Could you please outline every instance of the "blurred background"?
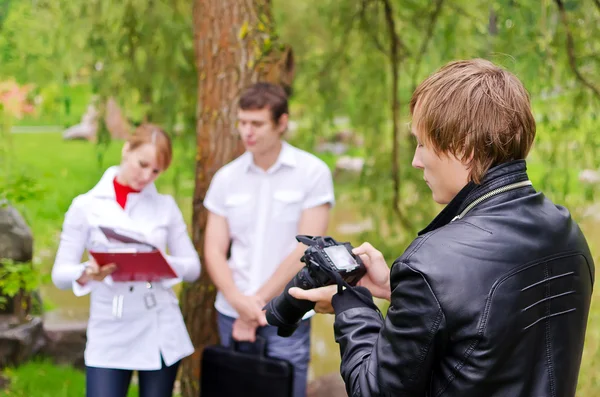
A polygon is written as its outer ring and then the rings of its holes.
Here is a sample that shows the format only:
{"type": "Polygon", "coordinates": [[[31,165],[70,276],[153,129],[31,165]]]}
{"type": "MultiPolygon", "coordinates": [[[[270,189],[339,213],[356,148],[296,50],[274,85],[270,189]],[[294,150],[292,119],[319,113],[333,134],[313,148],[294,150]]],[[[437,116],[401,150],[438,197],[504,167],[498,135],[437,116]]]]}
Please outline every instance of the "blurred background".
{"type": "MultiPolygon", "coordinates": [[[[210,108],[211,98],[222,101],[219,80],[237,72],[240,87],[244,81],[240,73],[284,58],[289,75],[281,81],[291,90],[291,124],[286,139],[324,159],[334,173],[337,202],[328,234],[357,245],[366,240],[381,249],[390,264],[441,208],[433,203],[419,171],[410,168],[414,144],[407,127],[410,95],[419,82],[449,60],[479,57],[488,59],[517,74],[531,94],[538,132],[527,166],[532,183],[555,202],[568,207],[585,232],[598,265],[600,257],[600,0],[301,0],[0,0],[0,203],[0,231],[9,208],[18,211],[29,227],[18,238],[32,238],[34,250],[25,257],[1,260],[0,301],[9,317],[0,328],[0,335],[18,326],[44,334],[36,348],[37,334],[26,333],[15,345],[0,344],[0,353],[5,354],[1,396],[82,396],[84,380],[80,357],[89,301],[53,287],[49,278],[64,215],[73,197],[92,188],[107,167],[119,162],[122,144],[130,129],[146,119],[161,125],[174,136],[174,165],[156,182],[160,191],[176,196],[197,246],[201,236],[202,209],[192,204],[203,196],[204,186],[196,175],[212,176],[203,138],[224,136],[235,144],[233,123],[207,124],[210,113],[228,111],[210,108]],[[210,62],[222,53],[232,53],[239,66],[210,62]]],[[[338,383],[339,353],[332,334],[333,317],[319,315],[314,318],[310,375],[312,394],[338,383]]],[[[600,396],[600,306],[594,294],[577,396],[600,396]]],[[[199,304],[190,305],[207,281],[180,289],[185,316],[213,307],[209,290],[199,304]]],[[[197,364],[188,362],[183,368],[177,392],[187,396],[195,395],[197,364]]],[[[202,328],[194,322],[188,328],[211,339],[212,325],[202,328]]],[[[268,76],[262,68],[252,79],[268,76]]]]}

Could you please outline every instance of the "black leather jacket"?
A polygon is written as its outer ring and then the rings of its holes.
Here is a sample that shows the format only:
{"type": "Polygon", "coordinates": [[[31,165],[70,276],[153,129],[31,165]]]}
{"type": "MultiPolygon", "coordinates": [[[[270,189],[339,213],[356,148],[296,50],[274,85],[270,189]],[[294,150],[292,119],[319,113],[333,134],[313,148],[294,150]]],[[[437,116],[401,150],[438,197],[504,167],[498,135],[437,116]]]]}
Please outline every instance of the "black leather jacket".
{"type": "Polygon", "coordinates": [[[369,299],[359,299],[366,289],[359,287],[334,296],[335,333],[342,355],[341,373],[350,396],[408,396],[513,397],[526,396],[563,397],[575,395],[594,278],[594,265],[584,236],[565,208],[555,205],[542,194],[527,186],[526,161],[515,161],[492,168],[480,185],[468,184],[394,263],[391,272],[391,304],[384,320],[369,299]],[[472,203],[477,204],[460,216],[472,203]]]}

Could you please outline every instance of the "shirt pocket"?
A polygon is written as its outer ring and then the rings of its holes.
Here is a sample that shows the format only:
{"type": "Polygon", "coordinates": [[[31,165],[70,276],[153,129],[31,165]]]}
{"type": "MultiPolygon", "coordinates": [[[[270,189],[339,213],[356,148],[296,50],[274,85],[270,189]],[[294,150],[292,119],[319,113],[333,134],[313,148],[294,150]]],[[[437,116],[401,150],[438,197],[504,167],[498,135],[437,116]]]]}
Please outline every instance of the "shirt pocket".
{"type": "Polygon", "coordinates": [[[226,216],[230,231],[231,236],[238,236],[247,230],[251,222],[252,206],[252,195],[248,194],[233,194],[225,198],[226,216]]]}
{"type": "Polygon", "coordinates": [[[274,221],[284,221],[288,222],[291,221],[298,222],[300,218],[302,210],[302,205],[304,194],[300,191],[286,190],[275,191],[273,197],[273,210],[272,212],[274,221]]]}

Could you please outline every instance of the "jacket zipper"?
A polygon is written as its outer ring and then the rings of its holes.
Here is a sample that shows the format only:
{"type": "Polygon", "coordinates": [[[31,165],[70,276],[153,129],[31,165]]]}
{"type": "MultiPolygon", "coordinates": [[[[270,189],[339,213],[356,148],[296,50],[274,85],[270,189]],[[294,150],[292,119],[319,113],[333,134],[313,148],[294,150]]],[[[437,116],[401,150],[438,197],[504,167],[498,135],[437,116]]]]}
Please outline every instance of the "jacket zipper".
{"type": "Polygon", "coordinates": [[[523,181],[507,185],[493,190],[485,194],[471,203],[458,215],[453,218],[451,222],[462,219],[465,215],[477,205],[483,201],[488,199],[498,194],[519,188],[532,185],[532,183],[529,179],[525,181],[523,181]]]}

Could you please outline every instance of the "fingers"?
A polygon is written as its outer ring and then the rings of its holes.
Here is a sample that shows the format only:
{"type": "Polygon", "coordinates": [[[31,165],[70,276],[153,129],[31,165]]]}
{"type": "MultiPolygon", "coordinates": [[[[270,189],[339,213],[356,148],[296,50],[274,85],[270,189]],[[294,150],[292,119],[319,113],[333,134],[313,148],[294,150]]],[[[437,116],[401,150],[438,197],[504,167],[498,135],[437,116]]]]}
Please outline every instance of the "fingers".
{"type": "Polygon", "coordinates": [[[307,290],[304,290],[296,287],[290,288],[289,291],[290,295],[297,299],[302,300],[306,300],[314,302],[318,302],[322,301],[331,302],[331,299],[334,294],[337,293],[337,285],[332,285],[324,287],[307,290]]]}
{"type": "Polygon", "coordinates": [[[353,253],[356,255],[359,255],[367,267],[374,262],[381,261],[386,262],[381,252],[375,249],[370,243],[366,242],[353,249],[353,253]],[[369,259],[365,261],[365,257],[369,259]]]}
{"type": "Polygon", "coordinates": [[[113,263],[101,267],[95,262],[90,262],[86,267],[85,272],[86,276],[95,281],[103,281],[105,277],[111,274],[117,270],[117,265],[113,263]]]}
{"type": "Polygon", "coordinates": [[[268,323],[266,317],[266,311],[262,311],[260,316],[258,318],[258,325],[260,326],[264,326],[268,325],[268,323]]]}
{"type": "Polygon", "coordinates": [[[334,310],[330,302],[318,302],[315,306],[314,310],[318,313],[326,314],[330,314],[334,313],[334,310]]]}
{"type": "Polygon", "coordinates": [[[374,252],[372,251],[377,251],[370,243],[366,242],[364,242],[364,243],[357,247],[353,248],[353,253],[357,255],[366,254],[367,256],[371,256],[370,253],[374,252]]]}
{"type": "Polygon", "coordinates": [[[239,341],[245,341],[254,342],[256,339],[256,328],[258,324],[254,322],[249,323],[238,318],[233,325],[232,332],[232,336],[234,340],[239,341]]]}
{"type": "Polygon", "coordinates": [[[113,263],[102,267],[101,271],[106,275],[112,274],[113,272],[117,270],[117,265],[113,263]]]}
{"type": "Polygon", "coordinates": [[[85,268],[85,272],[90,275],[98,273],[100,268],[99,269],[99,265],[94,261],[90,261],[86,264],[85,268]]]}

